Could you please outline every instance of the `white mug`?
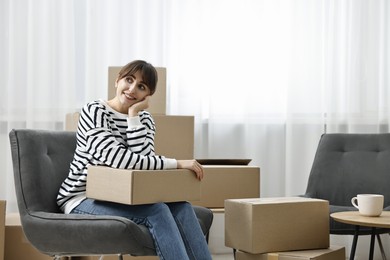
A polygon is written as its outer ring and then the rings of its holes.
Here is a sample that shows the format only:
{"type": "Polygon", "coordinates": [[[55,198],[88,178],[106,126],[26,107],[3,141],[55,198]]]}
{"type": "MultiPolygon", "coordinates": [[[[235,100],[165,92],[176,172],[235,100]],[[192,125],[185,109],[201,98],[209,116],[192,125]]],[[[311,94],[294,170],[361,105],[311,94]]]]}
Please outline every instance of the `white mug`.
{"type": "Polygon", "coordinates": [[[379,194],[358,194],[357,197],[353,197],[351,200],[352,205],[358,209],[360,214],[366,216],[380,216],[383,210],[384,200],[384,196],[379,194]],[[357,205],[356,203],[357,200],[357,205]]]}

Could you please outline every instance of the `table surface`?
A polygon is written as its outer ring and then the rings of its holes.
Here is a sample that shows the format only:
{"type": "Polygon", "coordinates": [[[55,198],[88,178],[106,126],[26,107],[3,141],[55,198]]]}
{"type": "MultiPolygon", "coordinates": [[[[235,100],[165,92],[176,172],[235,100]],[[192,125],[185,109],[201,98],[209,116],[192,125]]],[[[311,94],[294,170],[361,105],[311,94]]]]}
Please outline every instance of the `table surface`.
{"type": "Polygon", "coordinates": [[[330,216],[337,221],[340,222],[348,224],[363,226],[371,227],[386,228],[390,228],[390,211],[383,211],[381,215],[378,217],[371,217],[360,215],[359,211],[344,211],[346,212],[342,212],[332,213],[330,216]]]}

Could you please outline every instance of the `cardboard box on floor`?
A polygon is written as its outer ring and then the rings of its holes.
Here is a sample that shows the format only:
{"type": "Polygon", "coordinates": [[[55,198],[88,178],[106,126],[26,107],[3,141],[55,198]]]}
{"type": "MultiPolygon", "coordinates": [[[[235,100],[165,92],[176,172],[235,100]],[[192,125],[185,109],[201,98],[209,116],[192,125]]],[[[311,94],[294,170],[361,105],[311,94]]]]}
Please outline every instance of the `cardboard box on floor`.
{"type": "MultiPolygon", "coordinates": [[[[156,67],[157,72],[158,76],[158,80],[156,88],[156,92],[155,92],[150,100],[150,104],[148,109],[147,109],[150,113],[155,114],[166,115],[166,68],[156,67]]],[[[115,82],[119,74],[119,72],[122,67],[113,66],[108,68],[108,100],[113,98],[116,94],[115,82]]]]}
{"type": "MultiPolygon", "coordinates": [[[[194,156],[194,116],[174,116],[152,115],[156,125],[155,146],[155,153],[169,158],[182,159],[192,159],[194,156]]],[[[79,111],[74,113],[69,113],[66,115],[65,128],[66,131],[77,131],[77,126],[80,115],[79,111]]]]}
{"type": "Polygon", "coordinates": [[[330,248],[324,249],[293,251],[282,252],[259,254],[252,254],[239,251],[236,252],[236,260],[346,260],[345,248],[337,246],[331,246],[330,248]]]}
{"type": "Polygon", "coordinates": [[[297,250],[320,249],[328,248],[330,239],[329,232],[329,203],[325,200],[296,197],[287,197],[283,198],[236,199],[225,200],[225,246],[254,254],[258,254],[272,252],[297,250]]]}
{"type": "Polygon", "coordinates": [[[5,224],[6,206],[6,201],[4,200],[0,200],[0,260],[4,260],[4,255],[5,237],[5,224]]]}
{"type": "Polygon", "coordinates": [[[226,199],[253,198],[260,198],[260,168],[256,166],[222,165],[204,165],[204,177],[201,183],[201,187],[202,193],[200,201],[191,201],[191,204],[210,208],[224,208],[224,202],[226,199]]]}
{"type": "Polygon", "coordinates": [[[192,171],[185,169],[163,170],[128,170],[99,166],[91,166],[88,168],[87,183],[87,197],[99,200],[109,201],[132,205],[162,202],[186,201],[193,200],[200,200],[201,194],[201,189],[200,182],[192,171]]]}
{"type": "MultiPolygon", "coordinates": [[[[25,236],[25,235],[21,226],[20,218],[18,213],[10,213],[6,215],[5,240],[5,250],[4,259],[8,260],[18,259],[41,260],[51,260],[54,258],[40,252],[34,247],[30,243],[25,236]]],[[[63,257],[62,260],[68,259],[67,257],[63,257]]]]}

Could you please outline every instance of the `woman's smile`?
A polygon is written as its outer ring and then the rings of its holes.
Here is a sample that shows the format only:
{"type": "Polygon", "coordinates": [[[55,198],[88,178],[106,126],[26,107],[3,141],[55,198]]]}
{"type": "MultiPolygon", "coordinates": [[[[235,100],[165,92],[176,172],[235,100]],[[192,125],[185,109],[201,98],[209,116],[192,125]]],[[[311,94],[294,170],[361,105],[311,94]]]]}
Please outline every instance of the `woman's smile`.
{"type": "Polygon", "coordinates": [[[130,94],[126,93],[124,93],[125,97],[129,100],[132,101],[137,100],[135,97],[130,94]]]}

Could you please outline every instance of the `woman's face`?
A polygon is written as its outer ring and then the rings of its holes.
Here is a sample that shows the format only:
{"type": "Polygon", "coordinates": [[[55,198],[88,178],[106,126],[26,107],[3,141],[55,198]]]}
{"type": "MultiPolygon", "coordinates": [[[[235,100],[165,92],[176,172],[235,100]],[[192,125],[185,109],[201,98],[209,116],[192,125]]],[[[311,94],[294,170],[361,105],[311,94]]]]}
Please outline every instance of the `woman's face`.
{"type": "Polygon", "coordinates": [[[134,75],[128,76],[116,81],[116,88],[117,86],[116,94],[117,98],[121,104],[120,104],[124,109],[128,108],[134,104],[143,100],[146,96],[150,95],[150,90],[148,86],[142,81],[142,76],[140,71],[137,71],[134,75]]]}

